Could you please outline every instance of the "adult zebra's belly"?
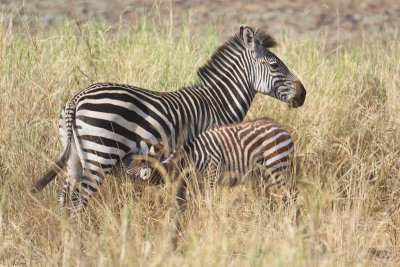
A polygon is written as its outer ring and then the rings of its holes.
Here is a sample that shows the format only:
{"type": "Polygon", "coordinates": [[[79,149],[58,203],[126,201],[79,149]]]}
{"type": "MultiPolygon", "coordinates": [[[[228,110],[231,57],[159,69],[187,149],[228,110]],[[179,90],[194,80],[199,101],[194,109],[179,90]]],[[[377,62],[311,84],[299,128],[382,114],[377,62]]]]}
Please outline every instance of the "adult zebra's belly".
{"type": "Polygon", "coordinates": [[[107,165],[114,165],[128,154],[147,155],[151,147],[159,142],[154,134],[147,131],[137,125],[127,125],[121,126],[118,122],[107,120],[103,118],[91,118],[86,116],[76,115],[76,129],[77,137],[80,141],[80,151],[82,151],[81,159],[92,160],[107,165]]]}

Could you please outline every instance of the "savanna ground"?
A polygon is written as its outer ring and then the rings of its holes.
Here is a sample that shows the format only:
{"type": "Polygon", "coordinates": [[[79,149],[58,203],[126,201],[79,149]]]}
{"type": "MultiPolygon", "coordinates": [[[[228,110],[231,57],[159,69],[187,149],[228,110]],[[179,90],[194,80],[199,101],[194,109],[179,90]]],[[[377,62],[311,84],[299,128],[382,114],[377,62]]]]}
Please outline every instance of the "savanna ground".
{"type": "Polygon", "coordinates": [[[175,25],[173,21],[161,22],[159,17],[139,17],[132,26],[92,21],[80,25],[68,20],[51,27],[37,27],[33,34],[28,23],[18,28],[9,23],[8,15],[3,17],[0,35],[0,266],[186,266],[397,266],[400,261],[400,138],[399,132],[400,92],[400,43],[397,31],[392,28],[373,34],[360,34],[351,45],[333,45],[329,34],[317,33],[295,37],[283,29],[276,37],[280,45],[273,50],[301,79],[307,90],[307,98],[304,107],[289,110],[283,103],[261,95],[257,97],[247,118],[268,116],[288,126],[296,142],[296,162],[302,167],[296,177],[299,184],[304,225],[295,226],[293,205],[285,206],[263,194],[256,194],[250,187],[218,188],[199,196],[192,196],[176,252],[169,249],[174,217],[173,194],[174,186],[150,187],[125,179],[106,178],[100,194],[91,202],[85,218],[86,222],[80,247],[68,242],[65,222],[60,215],[57,200],[64,175],[38,195],[29,195],[29,188],[33,181],[42,175],[62,149],[58,140],[57,119],[64,103],[76,90],[97,81],[122,82],[162,91],[173,90],[196,81],[196,69],[205,63],[211,54],[225,39],[216,26],[207,26],[200,34],[189,21],[175,25]]]}

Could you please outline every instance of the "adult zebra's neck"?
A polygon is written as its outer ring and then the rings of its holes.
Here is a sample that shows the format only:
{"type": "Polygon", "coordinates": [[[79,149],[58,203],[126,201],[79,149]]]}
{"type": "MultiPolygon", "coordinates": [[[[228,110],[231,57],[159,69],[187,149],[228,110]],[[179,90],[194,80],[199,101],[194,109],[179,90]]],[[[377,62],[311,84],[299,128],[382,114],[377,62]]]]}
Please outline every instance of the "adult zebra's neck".
{"type": "Polygon", "coordinates": [[[202,67],[198,71],[199,81],[197,86],[198,90],[203,92],[203,95],[210,97],[212,107],[215,111],[215,124],[220,125],[242,121],[246,114],[255,95],[255,91],[252,86],[250,80],[252,76],[246,59],[245,61],[246,54],[242,39],[237,34],[231,38],[214,53],[209,61],[202,67]]]}
{"type": "Polygon", "coordinates": [[[166,112],[170,113],[175,138],[171,139],[171,147],[175,149],[175,144],[187,144],[191,142],[201,133],[215,126],[219,126],[234,123],[241,122],[246,115],[255,96],[255,91],[252,85],[252,64],[249,64],[248,56],[242,40],[237,34],[231,38],[214,53],[209,61],[202,67],[198,71],[199,80],[195,85],[164,94],[161,99],[165,104],[167,108],[166,112]]]}

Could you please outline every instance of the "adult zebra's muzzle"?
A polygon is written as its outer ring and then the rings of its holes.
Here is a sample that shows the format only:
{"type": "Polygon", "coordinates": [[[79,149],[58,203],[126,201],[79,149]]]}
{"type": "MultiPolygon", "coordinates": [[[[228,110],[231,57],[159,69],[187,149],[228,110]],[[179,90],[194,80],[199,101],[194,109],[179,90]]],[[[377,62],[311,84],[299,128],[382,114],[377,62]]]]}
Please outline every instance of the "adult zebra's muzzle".
{"type": "Polygon", "coordinates": [[[289,100],[289,107],[293,108],[297,108],[302,106],[304,103],[306,96],[306,91],[304,87],[300,81],[295,81],[295,88],[296,94],[293,98],[289,100]]]}

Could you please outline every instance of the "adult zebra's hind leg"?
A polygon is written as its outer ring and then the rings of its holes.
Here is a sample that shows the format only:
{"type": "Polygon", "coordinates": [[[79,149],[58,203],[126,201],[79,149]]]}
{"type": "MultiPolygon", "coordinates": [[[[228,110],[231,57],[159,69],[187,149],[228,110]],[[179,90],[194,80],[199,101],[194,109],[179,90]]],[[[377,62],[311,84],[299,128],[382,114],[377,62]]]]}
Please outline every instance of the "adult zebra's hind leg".
{"type": "Polygon", "coordinates": [[[74,152],[71,153],[69,160],[68,158],[67,167],[68,177],[64,183],[62,190],[59,197],[59,201],[62,215],[69,217],[72,210],[76,211],[76,203],[79,196],[79,189],[76,185],[81,181],[83,169],[80,159],[75,150],[74,152]]]}
{"type": "Polygon", "coordinates": [[[105,170],[102,169],[100,164],[94,165],[87,161],[79,161],[78,156],[69,162],[68,167],[69,176],[65,183],[60,196],[60,201],[62,212],[70,217],[71,222],[77,221],[82,213],[88,205],[89,200],[99,189],[105,175],[105,170]]]}

